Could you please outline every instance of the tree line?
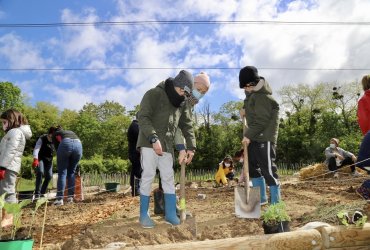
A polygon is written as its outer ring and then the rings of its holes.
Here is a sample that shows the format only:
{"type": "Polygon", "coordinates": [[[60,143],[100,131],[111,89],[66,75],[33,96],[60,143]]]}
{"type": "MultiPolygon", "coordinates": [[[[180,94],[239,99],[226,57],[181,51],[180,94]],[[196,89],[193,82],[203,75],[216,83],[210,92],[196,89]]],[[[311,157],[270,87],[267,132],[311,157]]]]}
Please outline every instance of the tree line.
{"type": "MultiPolygon", "coordinates": [[[[280,120],[277,153],[277,161],[286,164],[320,162],[324,160],[323,150],[328,146],[330,137],[340,138],[340,147],[356,154],[362,137],[357,122],[357,101],[361,93],[360,84],[355,81],[340,85],[333,83],[320,83],[315,85],[297,84],[283,87],[274,95],[280,102],[280,120]]],[[[27,142],[22,166],[24,175],[30,175],[33,148],[39,136],[45,133],[50,126],[60,125],[65,129],[74,131],[81,139],[84,151],[81,166],[82,171],[93,171],[109,173],[130,171],[128,156],[127,130],[139,107],[129,110],[117,102],[107,101],[99,104],[87,103],[78,111],[66,109],[61,110],[56,106],[47,102],[38,102],[33,106],[27,103],[27,96],[23,94],[19,88],[10,82],[0,82],[0,112],[12,107],[18,109],[26,115],[34,135],[31,140],[27,142]]],[[[199,105],[194,113],[194,123],[197,142],[197,149],[195,157],[189,168],[196,169],[217,169],[218,163],[227,155],[231,155],[241,148],[242,130],[242,122],[239,116],[239,111],[243,105],[243,100],[226,102],[216,113],[211,111],[211,104],[206,102],[199,105]]],[[[4,136],[2,130],[0,136],[4,136]]]]}

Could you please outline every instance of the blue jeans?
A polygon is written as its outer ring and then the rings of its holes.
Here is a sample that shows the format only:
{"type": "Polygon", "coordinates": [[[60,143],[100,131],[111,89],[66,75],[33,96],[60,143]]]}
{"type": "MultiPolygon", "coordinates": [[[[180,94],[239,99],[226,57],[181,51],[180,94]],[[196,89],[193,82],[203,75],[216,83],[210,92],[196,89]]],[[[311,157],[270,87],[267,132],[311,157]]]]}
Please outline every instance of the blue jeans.
{"type": "Polygon", "coordinates": [[[73,197],[75,189],[75,173],[78,163],[82,156],[82,145],[80,139],[76,139],[64,138],[61,142],[58,148],[57,153],[57,168],[58,172],[57,191],[57,199],[63,199],[63,194],[65,189],[66,183],[66,178],[68,182],[68,197],[73,197]]]}
{"type": "Polygon", "coordinates": [[[39,165],[36,170],[36,180],[35,195],[38,196],[43,195],[45,194],[49,183],[52,178],[53,172],[52,165],[52,161],[44,160],[40,160],[39,163],[39,165]],[[42,183],[43,178],[44,176],[44,180],[42,183]]]}
{"type": "MultiPolygon", "coordinates": [[[[370,167],[370,160],[365,160],[369,158],[370,158],[370,131],[368,131],[366,135],[364,137],[361,143],[357,159],[358,160],[356,161],[361,163],[356,163],[356,166],[362,168],[363,170],[365,166],[366,167],[370,167]]],[[[366,170],[369,175],[370,173],[370,171],[367,169],[364,170],[366,170]]]]}

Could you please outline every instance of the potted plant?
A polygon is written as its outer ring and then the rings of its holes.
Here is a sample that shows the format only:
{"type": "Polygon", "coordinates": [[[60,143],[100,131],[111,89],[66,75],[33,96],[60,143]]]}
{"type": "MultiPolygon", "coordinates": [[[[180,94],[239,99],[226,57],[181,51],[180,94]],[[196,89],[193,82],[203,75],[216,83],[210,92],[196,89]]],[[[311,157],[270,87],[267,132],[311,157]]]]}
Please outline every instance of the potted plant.
{"type": "Polygon", "coordinates": [[[105,188],[107,192],[118,192],[120,189],[120,183],[116,182],[106,182],[105,184],[105,188]]]}
{"type": "Polygon", "coordinates": [[[265,234],[270,234],[277,233],[286,232],[290,231],[289,225],[290,217],[287,212],[285,203],[282,201],[279,202],[268,206],[266,210],[262,212],[261,217],[263,221],[263,224],[262,224],[265,234]]]}
{"type": "MultiPolygon", "coordinates": [[[[0,198],[0,210],[4,209],[8,214],[13,214],[13,224],[11,227],[11,231],[10,238],[6,239],[2,239],[2,229],[0,226],[0,249],[5,250],[32,250],[33,245],[32,232],[33,225],[35,220],[35,216],[38,208],[43,204],[47,204],[48,200],[45,198],[38,199],[32,212],[32,216],[29,230],[27,235],[17,236],[17,231],[21,228],[22,224],[22,214],[23,210],[21,210],[33,201],[29,199],[28,200],[24,200],[18,203],[5,203],[5,193],[0,198]]],[[[45,218],[46,210],[45,208],[44,216],[45,218]]],[[[0,220],[2,215],[0,212],[0,220]]]]}

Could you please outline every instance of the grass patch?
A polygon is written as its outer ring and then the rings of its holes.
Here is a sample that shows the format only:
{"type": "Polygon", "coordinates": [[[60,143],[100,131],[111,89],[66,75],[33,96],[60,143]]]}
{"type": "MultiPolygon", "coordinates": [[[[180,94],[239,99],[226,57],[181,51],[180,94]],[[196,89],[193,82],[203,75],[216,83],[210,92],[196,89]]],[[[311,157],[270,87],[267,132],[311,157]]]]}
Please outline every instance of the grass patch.
{"type": "MultiPolygon", "coordinates": [[[[20,178],[18,181],[16,188],[16,192],[23,191],[28,191],[33,190],[35,189],[35,185],[36,179],[28,179],[20,178]]],[[[51,188],[52,190],[52,180],[51,180],[48,186],[49,191],[51,188]]],[[[44,179],[43,180],[44,182],[44,179]]]]}
{"type": "Polygon", "coordinates": [[[320,201],[315,211],[311,214],[307,215],[303,217],[303,222],[306,223],[314,221],[318,221],[325,222],[331,224],[339,225],[339,220],[337,219],[337,215],[340,211],[344,211],[353,212],[357,210],[358,211],[363,211],[364,206],[367,204],[366,201],[359,201],[348,204],[339,204],[332,206],[328,205],[328,203],[324,201],[320,201]]]}
{"type": "Polygon", "coordinates": [[[35,181],[34,179],[32,180],[21,178],[18,181],[16,190],[17,192],[21,191],[25,191],[34,190],[35,188],[35,181]]]}

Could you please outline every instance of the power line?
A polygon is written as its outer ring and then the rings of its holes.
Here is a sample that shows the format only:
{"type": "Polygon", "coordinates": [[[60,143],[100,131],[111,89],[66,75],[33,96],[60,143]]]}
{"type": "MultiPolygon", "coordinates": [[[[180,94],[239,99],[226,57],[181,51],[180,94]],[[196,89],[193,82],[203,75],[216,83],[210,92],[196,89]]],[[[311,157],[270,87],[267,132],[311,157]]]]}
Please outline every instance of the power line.
{"type": "MultiPolygon", "coordinates": [[[[103,68],[0,68],[0,71],[100,71],[121,70],[179,70],[183,69],[202,70],[240,70],[241,67],[107,67],[103,68]]],[[[294,71],[361,71],[370,70],[370,68],[307,68],[301,67],[303,68],[295,67],[296,68],[288,67],[256,67],[260,70],[271,70],[294,71]]]]}
{"type": "Polygon", "coordinates": [[[157,24],[161,25],[165,24],[172,25],[240,25],[306,25],[323,25],[330,26],[334,25],[336,26],[341,25],[362,26],[366,26],[370,25],[370,21],[302,21],[288,21],[266,20],[198,20],[143,20],[141,21],[111,21],[89,22],[68,22],[46,23],[12,23],[8,24],[4,23],[0,23],[0,28],[38,28],[61,27],[86,26],[119,26],[142,25],[152,25],[157,24]]]}

